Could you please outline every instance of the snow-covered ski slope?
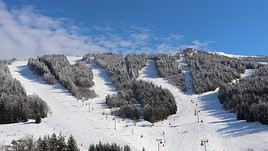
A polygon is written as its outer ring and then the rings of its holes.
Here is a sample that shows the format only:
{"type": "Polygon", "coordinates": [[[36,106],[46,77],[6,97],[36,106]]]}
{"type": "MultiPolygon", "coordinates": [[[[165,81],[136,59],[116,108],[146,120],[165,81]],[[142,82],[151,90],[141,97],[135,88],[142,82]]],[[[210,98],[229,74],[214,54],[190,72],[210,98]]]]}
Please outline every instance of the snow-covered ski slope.
{"type": "MultiPolygon", "coordinates": [[[[197,117],[193,114],[200,109],[195,105],[200,103],[196,100],[196,96],[190,94],[193,93],[192,86],[188,85],[187,86],[188,95],[183,93],[176,87],[170,84],[162,78],[158,77],[157,72],[155,65],[155,61],[151,60],[148,62],[148,66],[143,69],[140,74],[139,79],[150,81],[164,88],[169,89],[175,98],[177,105],[178,109],[177,114],[170,116],[169,119],[163,122],[165,126],[160,126],[165,132],[168,137],[167,143],[165,149],[174,151],[178,150],[187,151],[200,151],[204,150],[204,147],[200,145],[202,140],[208,139],[210,143],[206,146],[211,150],[225,149],[223,144],[224,140],[218,135],[214,127],[203,123],[198,123],[197,117]],[[171,125],[168,125],[170,121],[171,125]]],[[[186,74],[186,82],[190,80],[190,74],[186,74]]],[[[200,122],[203,120],[200,115],[200,122]]],[[[182,68],[187,70],[187,67],[182,68]]],[[[183,60],[178,62],[184,62],[183,60]]],[[[185,73],[189,71],[183,71],[185,73]]],[[[199,114],[203,113],[198,113],[199,114]]]]}
{"type": "MultiPolygon", "coordinates": [[[[169,89],[174,96],[178,107],[178,112],[162,122],[155,123],[154,126],[150,123],[145,121],[139,121],[135,127],[132,120],[125,120],[109,115],[110,110],[105,104],[105,95],[117,93],[116,92],[106,71],[94,63],[89,64],[92,68],[94,76],[93,80],[95,83],[94,89],[98,97],[84,102],[77,100],[67,92],[68,91],[59,84],[53,85],[48,85],[39,76],[33,75],[31,71],[27,68],[27,61],[17,61],[9,66],[12,76],[20,81],[26,90],[27,94],[37,94],[48,103],[52,113],[41,124],[27,123],[23,123],[0,125],[0,143],[9,143],[13,139],[18,139],[25,136],[31,136],[38,137],[45,134],[60,133],[67,136],[72,134],[78,142],[79,146],[82,150],[87,150],[89,143],[98,143],[98,141],[109,142],[116,142],[122,145],[127,144],[135,151],[141,150],[143,146],[146,151],[157,151],[158,148],[156,139],[162,139],[163,143],[160,147],[160,151],[203,151],[205,147],[200,145],[201,140],[208,140],[207,147],[208,151],[246,151],[251,148],[257,151],[263,151],[268,150],[268,127],[257,122],[251,123],[236,120],[235,115],[224,110],[219,102],[217,98],[217,90],[199,95],[193,95],[191,76],[185,60],[182,59],[177,62],[183,67],[183,72],[186,76],[187,88],[187,93],[183,93],[176,87],[171,85],[164,79],[158,77],[154,61],[148,61],[148,65],[141,71],[138,79],[150,81],[164,88],[169,89]],[[198,119],[204,123],[197,123],[197,116],[194,115],[195,111],[200,111],[198,119]]],[[[81,58],[75,57],[67,57],[72,65],[81,58]]]]}
{"type": "Polygon", "coordinates": [[[12,75],[21,82],[26,90],[27,94],[33,94],[35,93],[45,100],[51,109],[51,114],[41,124],[27,123],[10,124],[6,125],[0,125],[0,142],[6,143],[11,141],[13,139],[17,139],[29,135],[33,135],[35,138],[45,134],[58,133],[68,136],[72,134],[77,140],[79,145],[82,150],[87,150],[89,143],[98,143],[99,141],[110,142],[117,142],[120,144],[130,144],[125,137],[127,138],[131,133],[124,132],[125,130],[121,128],[121,123],[118,123],[118,131],[114,131],[114,124],[113,117],[105,115],[107,108],[105,104],[105,95],[115,93],[115,88],[111,87],[111,82],[105,70],[97,66],[92,65],[94,76],[94,82],[97,83],[94,88],[99,97],[86,102],[78,101],[72,96],[70,95],[68,91],[59,84],[51,85],[46,84],[41,78],[33,74],[27,67],[27,61],[17,61],[9,66],[12,75]],[[122,134],[117,132],[123,130],[122,134]]]}
{"type": "MultiPolygon", "coordinates": [[[[158,77],[155,67],[155,62],[151,60],[148,62],[148,66],[141,72],[140,79],[151,81],[156,84],[171,91],[175,98],[178,106],[178,113],[170,117],[171,118],[175,117],[176,122],[172,123],[178,126],[174,130],[166,128],[166,131],[170,131],[170,134],[175,134],[176,143],[171,150],[204,150],[204,148],[200,146],[201,140],[208,140],[207,146],[208,150],[242,151],[246,151],[253,148],[256,151],[264,151],[268,150],[268,127],[257,122],[251,123],[236,120],[235,114],[225,111],[217,98],[218,93],[218,89],[214,91],[205,93],[201,95],[191,95],[193,91],[192,83],[190,83],[191,79],[191,75],[183,57],[182,59],[177,61],[182,66],[183,72],[186,78],[187,88],[187,94],[183,93],[175,87],[170,85],[164,80],[158,77]],[[197,116],[194,116],[195,109],[199,111],[199,119],[203,121],[203,123],[197,123],[197,116]],[[178,132],[185,132],[179,135],[178,132]],[[193,100],[193,103],[190,101],[193,100]]],[[[245,74],[240,75],[243,78],[248,78],[254,71],[252,70],[246,70],[245,74]]]]}

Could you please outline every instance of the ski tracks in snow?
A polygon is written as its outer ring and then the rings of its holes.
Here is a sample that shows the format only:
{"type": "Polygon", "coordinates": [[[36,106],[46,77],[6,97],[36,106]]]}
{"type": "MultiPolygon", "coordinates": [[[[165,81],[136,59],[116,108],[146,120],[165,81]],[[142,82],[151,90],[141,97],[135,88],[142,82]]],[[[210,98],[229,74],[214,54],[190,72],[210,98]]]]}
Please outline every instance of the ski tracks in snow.
{"type": "Polygon", "coordinates": [[[115,88],[110,85],[111,81],[109,80],[105,70],[93,65],[93,70],[95,86],[95,90],[99,97],[85,101],[75,99],[69,92],[58,83],[54,85],[49,85],[39,76],[33,74],[27,67],[27,61],[17,61],[8,67],[13,77],[20,81],[28,94],[37,94],[45,101],[46,101],[52,112],[47,118],[45,118],[41,124],[27,123],[20,123],[4,125],[0,125],[0,142],[5,143],[11,142],[12,139],[19,139],[23,137],[31,135],[35,138],[45,135],[55,133],[61,133],[66,136],[73,135],[77,141],[81,150],[88,150],[88,145],[91,143],[98,143],[99,141],[108,142],[116,142],[122,145],[129,144],[133,149],[135,151],[135,147],[126,140],[123,134],[119,132],[122,131],[123,123],[120,119],[118,122],[118,131],[115,131],[114,128],[114,116],[102,114],[108,109],[105,103],[105,95],[115,93],[115,88]],[[15,132],[16,136],[9,137],[15,132]]]}
{"type": "MultiPolygon", "coordinates": [[[[193,92],[191,84],[191,79],[190,72],[186,70],[189,69],[187,65],[183,60],[178,61],[178,63],[184,62],[183,67],[183,72],[185,75],[187,86],[187,92],[186,94],[182,92],[176,87],[170,84],[165,80],[157,76],[157,70],[155,65],[155,61],[149,60],[147,65],[140,73],[138,79],[152,82],[157,85],[170,90],[174,97],[177,104],[178,110],[176,114],[171,116],[166,120],[164,122],[172,121],[170,126],[165,128],[166,133],[171,135],[175,135],[173,138],[168,140],[168,142],[175,142],[174,144],[168,143],[165,149],[170,150],[199,151],[203,150],[203,146],[200,145],[202,139],[211,139],[208,145],[209,150],[216,150],[223,149],[223,145],[221,143],[220,137],[217,137],[216,133],[214,129],[204,123],[198,123],[197,118],[194,114],[195,110],[199,110],[198,106],[195,105],[200,103],[197,100],[197,95],[192,95],[193,92]],[[215,145],[209,145],[213,143],[215,145]]],[[[200,114],[200,120],[202,117],[200,114]]]]}

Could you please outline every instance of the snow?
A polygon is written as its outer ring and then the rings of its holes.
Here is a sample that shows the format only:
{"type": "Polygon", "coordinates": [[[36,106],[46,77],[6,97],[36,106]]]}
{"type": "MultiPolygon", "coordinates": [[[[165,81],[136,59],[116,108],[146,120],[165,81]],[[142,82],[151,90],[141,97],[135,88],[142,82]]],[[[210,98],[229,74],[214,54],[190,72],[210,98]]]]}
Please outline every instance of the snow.
{"type": "MultiPolygon", "coordinates": [[[[195,110],[198,110],[198,106],[195,105],[200,103],[196,100],[197,96],[195,95],[191,95],[192,91],[192,86],[188,85],[187,90],[188,92],[185,94],[178,89],[178,88],[174,86],[169,84],[166,80],[157,76],[155,64],[153,60],[148,61],[148,66],[143,69],[138,79],[142,79],[145,80],[150,81],[162,87],[170,90],[174,97],[178,108],[178,110],[176,114],[169,117],[169,119],[163,122],[163,125],[168,125],[171,120],[171,126],[164,126],[164,130],[167,135],[173,137],[168,137],[167,143],[165,149],[165,150],[170,151],[180,150],[187,151],[198,151],[204,150],[204,147],[200,145],[202,139],[209,139],[209,144],[206,146],[211,150],[217,150],[220,148],[224,148],[224,145],[222,143],[221,137],[217,134],[215,129],[206,123],[198,123],[197,118],[194,114],[195,110]]],[[[189,71],[182,71],[186,74],[186,81],[192,81],[188,78],[191,78],[189,71]]],[[[183,69],[188,69],[185,63],[184,65],[183,69]]],[[[185,62],[185,60],[181,60],[177,62],[185,62]]],[[[199,113],[202,114],[202,112],[199,113]]]]}
{"type": "MultiPolygon", "coordinates": [[[[208,53],[220,55],[232,58],[236,58],[249,57],[249,56],[241,55],[230,54],[222,52],[210,52],[208,53]]],[[[250,57],[254,57],[252,56],[250,56],[250,57]]]]}
{"type": "Polygon", "coordinates": [[[218,95],[218,88],[217,90],[200,95],[200,102],[201,100],[200,108],[205,114],[205,118],[207,123],[208,123],[217,129],[217,133],[223,137],[227,141],[225,146],[225,150],[231,151],[235,150],[240,151],[247,151],[250,149],[254,149],[254,151],[267,151],[268,147],[267,141],[268,137],[268,127],[259,123],[259,122],[248,123],[245,121],[237,120],[235,114],[225,111],[222,106],[219,102],[217,97],[218,95]]]}
{"type": "Polygon", "coordinates": [[[182,68],[182,72],[186,78],[185,79],[186,87],[187,91],[186,89],[187,94],[191,95],[194,94],[192,78],[190,70],[187,63],[186,62],[185,58],[183,57],[182,56],[180,60],[177,60],[177,62],[180,67],[181,70],[182,68]]]}
{"type": "Polygon", "coordinates": [[[105,103],[105,95],[115,93],[115,88],[111,87],[111,82],[107,75],[106,71],[97,66],[92,65],[94,77],[94,81],[96,84],[94,88],[99,97],[90,100],[85,102],[76,99],[70,95],[68,91],[59,84],[51,85],[46,84],[41,78],[33,74],[27,67],[27,61],[17,61],[9,66],[12,76],[20,81],[28,94],[36,94],[46,101],[50,108],[52,113],[48,118],[44,119],[41,124],[23,123],[0,125],[0,143],[8,143],[13,139],[17,139],[31,135],[36,138],[45,134],[57,133],[61,133],[67,136],[72,134],[77,140],[79,145],[82,150],[87,150],[89,143],[98,143],[99,141],[108,142],[116,142],[120,144],[129,144],[132,146],[126,139],[132,133],[124,129],[125,124],[118,118],[118,127],[116,131],[114,129],[114,123],[113,116],[105,115],[108,109],[105,103]],[[88,111],[90,106],[90,112],[88,111]]]}
{"type": "Polygon", "coordinates": [[[268,63],[268,62],[257,62],[258,64],[267,65],[268,63]]]}
{"type": "MultiPolygon", "coordinates": [[[[196,150],[205,150],[200,144],[201,139],[208,139],[208,144],[207,146],[208,150],[242,151],[253,149],[256,151],[263,151],[268,150],[268,146],[267,142],[268,136],[268,126],[260,124],[259,122],[249,123],[236,120],[235,114],[224,110],[217,97],[218,95],[218,88],[214,91],[205,93],[200,95],[191,95],[193,87],[189,82],[191,80],[191,76],[188,70],[190,70],[185,63],[184,57],[183,59],[177,61],[182,65],[183,73],[185,74],[187,86],[187,90],[186,94],[181,92],[173,86],[169,85],[166,81],[161,78],[157,77],[155,66],[155,62],[151,60],[148,62],[148,66],[142,72],[139,78],[140,79],[151,81],[163,88],[168,88],[175,97],[178,108],[177,114],[170,116],[169,119],[176,119],[176,122],[172,122],[174,129],[165,128],[165,133],[172,135],[173,134],[177,135],[166,141],[168,142],[176,140],[176,143],[170,146],[166,145],[166,150],[183,150],[187,151],[196,150]],[[200,110],[199,116],[203,123],[197,123],[196,115],[194,117],[194,109],[200,110]],[[193,99],[193,103],[189,101],[193,99]]],[[[241,75],[243,77],[249,77],[254,71],[252,70],[246,70],[245,74],[241,75]]]]}
{"type": "Polygon", "coordinates": [[[249,78],[253,75],[256,70],[257,69],[247,69],[246,68],[245,73],[241,74],[241,79],[244,79],[249,78]]]}
{"type": "Polygon", "coordinates": [[[236,83],[240,81],[242,79],[246,79],[251,78],[251,76],[255,73],[256,69],[246,69],[244,73],[240,74],[240,79],[236,79],[232,80],[232,83],[236,83]]]}
{"type": "MultiPolygon", "coordinates": [[[[84,102],[76,99],[70,95],[68,91],[59,84],[51,85],[46,84],[41,78],[33,74],[27,67],[27,61],[15,61],[9,68],[12,76],[20,81],[26,90],[27,94],[31,94],[35,93],[48,103],[52,113],[38,125],[32,122],[0,125],[0,143],[8,144],[13,139],[18,139],[27,136],[32,136],[36,138],[45,134],[58,133],[68,136],[72,134],[77,141],[81,150],[87,150],[89,143],[98,143],[98,141],[109,142],[115,142],[123,145],[128,144],[135,151],[139,151],[144,147],[146,151],[157,151],[157,143],[156,139],[162,139],[164,144],[160,145],[160,151],[176,151],[180,150],[187,151],[203,151],[205,147],[200,145],[202,139],[208,139],[207,150],[244,151],[251,149],[258,151],[263,151],[268,150],[268,127],[257,122],[251,123],[236,120],[235,114],[229,112],[224,110],[217,97],[218,89],[214,91],[205,93],[200,95],[194,95],[193,90],[190,71],[183,57],[178,63],[182,67],[187,83],[187,92],[183,93],[176,87],[171,85],[165,80],[159,77],[156,70],[155,63],[153,60],[149,60],[147,66],[141,70],[138,79],[150,81],[164,88],[169,89],[174,96],[178,109],[177,113],[171,116],[166,120],[152,124],[144,120],[138,121],[135,127],[134,122],[130,120],[124,120],[110,115],[111,110],[106,107],[105,100],[105,95],[117,93],[106,71],[93,62],[89,65],[93,71],[95,84],[94,89],[98,97],[84,102]],[[194,114],[195,110],[200,110],[199,116],[203,123],[198,123],[197,118],[194,114]]],[[[82,58],[68,58],[72,64],[82,58]]],[[[250,76],[249,71],[245,73],[250,76]]]]}
{"type": "Polygon", "coordinates": [[[67,56],[67,58],[70,63],[70,64],[74,64],[81,60],[82,58],[78,56],[67,56]]]}

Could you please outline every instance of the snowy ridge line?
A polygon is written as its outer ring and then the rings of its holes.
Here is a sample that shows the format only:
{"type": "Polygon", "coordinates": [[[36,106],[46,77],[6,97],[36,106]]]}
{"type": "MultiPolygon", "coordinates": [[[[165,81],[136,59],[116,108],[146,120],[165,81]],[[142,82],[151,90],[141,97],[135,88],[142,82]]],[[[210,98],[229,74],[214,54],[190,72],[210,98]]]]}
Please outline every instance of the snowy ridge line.
{"type": "Polygon", "coordinates": [[[249,56],[241,55],[229,54],[222,52],[214,52],[208,51],[208,53],[219,55],[220,55],[232,58],[237,58],[250,57],[259,57],[257,56],[249,56]]]}

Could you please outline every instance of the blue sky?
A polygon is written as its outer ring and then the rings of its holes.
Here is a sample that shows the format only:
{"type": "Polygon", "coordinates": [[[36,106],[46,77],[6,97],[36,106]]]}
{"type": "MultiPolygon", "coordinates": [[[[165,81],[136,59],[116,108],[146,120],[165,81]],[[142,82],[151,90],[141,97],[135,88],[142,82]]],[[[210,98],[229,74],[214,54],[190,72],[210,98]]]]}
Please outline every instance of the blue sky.
{"type": "Polygon", "coordinates": [[[89,43],[99,43],[98,47],[103,45],[107,48],[112,49],[116,49],[121,52],[127,49],[145,51],[150,50],[161,51],[160,49],[172,51],[182,47],[191,46],[210,50],[223,51],[229,53],[248,55],[268,55],[268,51],[266,47],[268,40],[268,1],[262,0],[255,1],[251,0],[169,0],[75,0],[7,0],[3,2],[7,11],[14,15],[13,12],[26,11],[31,14],[40,15],[43,17],[49,18],[56,22],[61,21],[60,27],[70,31],[70,28],[74,29],[75,35],[85,37],[91,39],[89,43]],[[115,45],[111,46],[113,42],[118,42],[115,40],[121,40],[126,42],[115,45]],[[137,38],[141,38],[138,42],[137,38]],[[141,43],[145,41],[148,43],[141,43]]]}

